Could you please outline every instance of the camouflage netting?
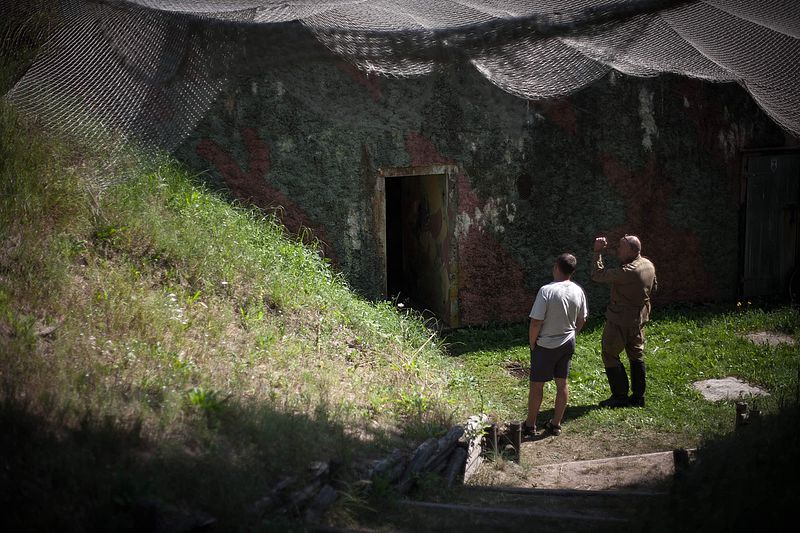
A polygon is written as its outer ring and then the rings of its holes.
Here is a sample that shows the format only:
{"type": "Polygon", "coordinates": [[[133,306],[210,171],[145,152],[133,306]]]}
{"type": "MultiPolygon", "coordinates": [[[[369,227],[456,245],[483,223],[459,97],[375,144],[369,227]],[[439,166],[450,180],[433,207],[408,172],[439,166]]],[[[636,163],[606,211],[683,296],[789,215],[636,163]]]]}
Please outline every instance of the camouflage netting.
{"type": "MultiPolygon", "coordinates": [[[[33,65],[6,96],[20,111],[67,131],[104,140],[131,139],[168,150],[174,149],[202,118],[238,64],[263,69],[283,64],[318,60],[334,54],[373,74],[396,76],[421,76],[448,62],[467,61],[501,89],[529,100],[570,94],[614,70],[636,76],[654,76],[664,71],[707,80],[740,83],[775,121],[795,135],[800,135],[800,1],[786,0],[404,0],[51,0],[55,5],[54,26],[33,65]]],[[[15,0],[0,0],[0,12],[21,11],[15,0]]],[[[13,27],[2,40],[5,48],[15,46],[13,27]]]]}

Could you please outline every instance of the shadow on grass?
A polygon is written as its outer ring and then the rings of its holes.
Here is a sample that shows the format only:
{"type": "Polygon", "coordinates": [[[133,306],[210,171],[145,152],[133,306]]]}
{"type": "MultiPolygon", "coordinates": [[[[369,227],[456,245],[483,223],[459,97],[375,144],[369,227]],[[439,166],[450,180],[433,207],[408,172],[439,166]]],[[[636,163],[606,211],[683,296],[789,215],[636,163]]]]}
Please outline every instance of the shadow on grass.
{"type": "MultiPolygon", "coordinates": [[[[463,328],[450,331],[443,335],[445,349],[450,356],[458,356],[478,351],[499,351],[528,346],[528,322],[508,325],[463,328]]],[[[605,319],[601,316],[591,316],[584,328],[583,333],[592,333],[598,329],[602,329],[605,319]]]]}
{"type": "MultiPolygon", "coordinates": [[[[592,405],[568,405],[564,417],[564,421],[568,422],[585,416],[591,412],[602,408],[598,405],[594,404],[592,405]]],[[[540,410],[537,420],[537,427],[544,427],[544,424],[552,419],[554,412],[553,407],[548,409],[540,410]]]]}
{"type": "MultiPolygon", "coordinates": [[[[734,302],[722,303],[680,304],[660,306],[655,305],[651,317],[651,322],[690,320],[701,326],[707,325],[721,316],[735,314],[740,314],[754,311],[773,315],[767,322],[775,322],[777,327],[789,333],[800,327],[800,308],[788,306],[784,301],[770,299],[755,299],[739,302],[739,306],[734,302]]],[[[765,317],[754,316],[750,319],[757,322],[765,317]]]]}
{"type": "Polygon", "coordinates": [[[800,470],[800,409],[796,402],[782,406],[776,413],[757,420],[724,437],[706,442],[698,448],[697,461],[685,471],[678,471],[673,485],[670,504],[664,512],[652,518],[648,531],[766,531],[782,529],[795,521],[800,503],[797,475],[800,470]]]}
{"type": "Polygon", "coordinates": [[[341,464],[357,456],[376,456],[374,445],[348,436],[344,427],[327,419],[322,412],[313,417],[282,413],[266,407],[250,408],[230,405],[216,415],[211,429],[202,427],[190,437],[172,442],[152,442],[144,438],[138,425],[123,427],[119,422],[87,415],[75,428],[66,428],[52,416],[44,417],[34,413],[26,403],[7,397],[0,399],[0,488],[4,512],[0,521],[4,531],[179,531],[214,517],[216,531],[288,529],[295,527],[290,519],[277,516],[261,516],[250,511],[252,504],[264,497],[282,476],[295,476],[298,480],[291,486],[300,489],[307,480],[309,463],[321,460],[341,464]]]}
{"type": "MultiPolygon", "coordinates": [[[[754,326],[770,327],[791,334],[800,330],[800,312],[795,308],[786,307],[779,302],[755,301],[750,304],[745,302],[742,308],[737,310],[736,304],[708,304],[661,306],[654,308],[649,327],[656,327],[659,322],[670,322],[693,321],[699,326],[707,325],[721,316],[748,311],[763,311],[775,315],[768,318],[756,315],[749,317],[754,326]]],[[[481,351],[501,351],[525,347],[528,343],[528,321],[523,323],[462,328],[449,331],[443,334],[445,351],[453,357],[481,351]]],[[[602,330],[605,324],[604,312],[591,315],[581,334],[592,335],[602,330]]]]}

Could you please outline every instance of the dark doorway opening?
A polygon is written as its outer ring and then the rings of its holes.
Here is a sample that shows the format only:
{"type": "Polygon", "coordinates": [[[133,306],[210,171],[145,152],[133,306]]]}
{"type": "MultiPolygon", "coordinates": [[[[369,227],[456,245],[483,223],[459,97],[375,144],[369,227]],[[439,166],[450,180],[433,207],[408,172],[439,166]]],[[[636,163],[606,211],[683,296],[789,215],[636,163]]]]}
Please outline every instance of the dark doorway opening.
{"type": "Polygon", "coordinates": [[[385,193],[386,205],[386,272],[387,296],[392,299],[397,298],[402,294],[406,292],[403,281],[403,236],[402,205],[402,178],[386,179],[385,193]]]}
{"type": "Polygon", "coordinates": [[[450,245],[447,203],[447,177],[443,174],[426,174],[386,177],[385,182],[385,199],[386,277],[387,297],[425,313],[430,313],[449,323],[449,299],[450,295],[449,266],[450,245]]]}

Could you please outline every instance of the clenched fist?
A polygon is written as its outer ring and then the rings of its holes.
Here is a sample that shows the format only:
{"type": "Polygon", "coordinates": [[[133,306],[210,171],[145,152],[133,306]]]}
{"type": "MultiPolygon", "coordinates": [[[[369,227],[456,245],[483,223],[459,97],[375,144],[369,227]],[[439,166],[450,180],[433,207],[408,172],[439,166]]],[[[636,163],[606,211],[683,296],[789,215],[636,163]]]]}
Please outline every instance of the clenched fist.
{"type": "Polygon", "coordinates": [[[607,241],[605,237],[597,237],[594,242],[594,250],[595,252],[599,252],[605,249],[607,245],[607,241]]]}

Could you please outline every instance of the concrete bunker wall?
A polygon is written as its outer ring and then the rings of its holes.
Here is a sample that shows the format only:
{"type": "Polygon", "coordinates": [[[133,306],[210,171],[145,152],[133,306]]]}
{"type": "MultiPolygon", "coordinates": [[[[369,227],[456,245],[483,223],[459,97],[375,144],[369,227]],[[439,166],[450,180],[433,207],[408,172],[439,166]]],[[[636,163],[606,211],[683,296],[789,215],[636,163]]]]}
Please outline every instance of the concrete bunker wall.
{"type": "Polygon", "coordinates": [[[609,291],[588,280],[591,243],[595,235],[639,234],[658,270],[660,290],[656,303],[702,302],[736,297],[740,261],[741,150],[792,143],[738,85],[708,83],[674,76],[640,79],[613,74],[570,97],[542,102],[525,101],[500,91],[469,67],[453,68],[421,79],[370,78],[345,63],[324,62],[241,77],[226,90],[177,155],[197,169],[210,169],[210,178],[228,186],[234,195],[265,207],[281,205],[284,222],[292,232],[307,226],[325,243],[325,250],[355,289],[368,298],[382,298],[386,289],[385,176],[386,170],[441,165],[457,169],[448,175],[448,241],[441,240],[453,303],[451,326],[524,321],[538,288],[549,280],[553,258],[562,251],[575,252],[580,263],[575,280],[586,289],[592,310],[602,311],[609,291]]]}

